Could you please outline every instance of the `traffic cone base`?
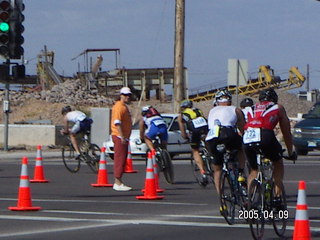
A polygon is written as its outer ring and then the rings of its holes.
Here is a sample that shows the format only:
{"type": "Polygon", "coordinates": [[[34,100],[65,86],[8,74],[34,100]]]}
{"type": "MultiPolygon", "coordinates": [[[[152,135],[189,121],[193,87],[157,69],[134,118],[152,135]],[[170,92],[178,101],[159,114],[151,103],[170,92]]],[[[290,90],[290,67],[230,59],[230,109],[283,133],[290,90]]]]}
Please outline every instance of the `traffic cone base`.
{"type": "Polygon", "coordinates": [[[40,207],[8,207],[9,210],[16,211],[37,211],[43,209],[40,207]]]}
{"type": "Polygon", "coordinates": [[[106,168],[106,164],[105,147],[102,147],[101,150],[101,152],[99,164],[99,169],[97,179],[97,183],[91,184],[91,186],[96,187],[111,187],[114,185],[108,183],[108,172],[106,168]]]}

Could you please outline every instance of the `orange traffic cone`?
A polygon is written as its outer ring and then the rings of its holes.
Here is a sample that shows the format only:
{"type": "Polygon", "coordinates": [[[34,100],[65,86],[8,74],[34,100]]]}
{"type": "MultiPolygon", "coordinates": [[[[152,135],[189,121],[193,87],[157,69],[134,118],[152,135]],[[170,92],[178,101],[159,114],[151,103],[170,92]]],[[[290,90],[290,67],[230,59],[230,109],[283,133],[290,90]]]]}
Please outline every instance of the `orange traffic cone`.
{"type": "Polygon", "coordinates": [[[305,181],[300,181],[299,183],[298,196],[296,209],[295,222],[294,227],[293,240],[307,240],[311,239],[310,227],[309,222],[307,210],[308,209],[306,201],[306,196],[305,192],[306,186],[305,181]]]}
{"type": "Polygon", "coordinates": [[[37,148],[36,162],[34,170],[34,178],[31,180],[29,181],[32,183],[46,183],[50,181],[48,180],[46,180],[44,176],[44,169],[42,164],[42,160],[41,145],[38,145],[37,148]]]}
{"type": "Polygon", "coordinates": [[[22,160],[22,164],[20,180],[20,184],[18,198],[17,206],[15,207],[8,207],[9,210],[18,211],[34,211],[39,210],[42,208],[40,207],[32,207],[31,195],[31,191],[29,185],[29,180],[28,171],[27,167],[28,161],[27,157],[23,157],[22,160]]]}
{"type": "Polygon", "coordinates": [[[137,173],[138,171],[133,169],[132,159],[131,150],[130,144],[128,144],[128,151],[127,158],[125,166],[124,173],[137,173]]]}
{"type": "Polygon", "coordinates": [[[137,199],[142,200],[151,200],[162,199],[165,197],[163,196],[157,196],[155,179],[154,177],[154,173],[152,160],[152,156],[151,152],[148,152],[148,159],[146,171],[145,188],[144,195],[142,196],[136,196],[137,199]]]}
{"type": "Polygon", "coordinates": [[[106,149],[107,148],[103,147],[101,148],[101,152],[99,164],[99,169],[97,177],[97,183],[93,184],[91,184],[91,186],[96,187],[109,187],[113,186],[113,184],[109,184],[108,181],[108,172],[106,168],[106,157],[105,153],[106,149]]]}

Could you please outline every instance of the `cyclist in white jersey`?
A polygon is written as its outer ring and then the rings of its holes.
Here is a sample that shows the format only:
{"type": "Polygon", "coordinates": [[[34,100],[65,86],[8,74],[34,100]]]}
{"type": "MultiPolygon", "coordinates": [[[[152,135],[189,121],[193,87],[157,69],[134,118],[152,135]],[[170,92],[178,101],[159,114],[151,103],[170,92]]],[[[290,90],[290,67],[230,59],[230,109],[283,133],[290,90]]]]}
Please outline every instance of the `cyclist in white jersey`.
{"type": "Polygon", "coordinates": [[[208,120],[209,131],[206,138],[207,145],[209,152],[213,155],[214,159],[214,177],[216,189],[219,194],[220,177],[222,170],[223,156],[217,149],[217,145],[224,143],[227,149],[231,150],[238,149],[239,171],[239,176],[238,181],[245,181],[245,178],[243,176],[243,171],[245,163],[245,157],[244,153],[242,149],[242,139],[238,132],[237,127],[242,134],[245,122],[243,114],[241,110],[235,106],[231,106],[232,95],[226,90],[221,90],[216,93],[215,101],[214,101],[217,105],[212,108],[209,113],[208,120]]]}
{"type": "Polygon", "coordinates": [[[76,156],[74,157],[78,158],[80,156],[80,152],[76,138],[76,135],[81,132],[90,131],[92,122],[93,122],[92,119],[88,118],[85,113],[76,110],[72,111],[70,106],[66,106],[62,108],[61,112],[63,116],[64,129],[60,130],[62,134],[69,134],[71,142],[75,150],[76,156]],[[73,123],[73,127],[69,128],[69,123],[73,123]]]}
{"type": "Polygon", "coordinates": [[[153,107],[149,105],[142,108],[142,112],[141,113],[143,117],[140,121],[139,125],[140,131],[140,140],[145,141],[147,145],[150,150],[154,150],[154,146],[152,142],[157,136],[160,138],[160,141],[162,148],[166,149],[167,145],[168,137],[167,126],[165,122],[158,111],[153,107]]]}

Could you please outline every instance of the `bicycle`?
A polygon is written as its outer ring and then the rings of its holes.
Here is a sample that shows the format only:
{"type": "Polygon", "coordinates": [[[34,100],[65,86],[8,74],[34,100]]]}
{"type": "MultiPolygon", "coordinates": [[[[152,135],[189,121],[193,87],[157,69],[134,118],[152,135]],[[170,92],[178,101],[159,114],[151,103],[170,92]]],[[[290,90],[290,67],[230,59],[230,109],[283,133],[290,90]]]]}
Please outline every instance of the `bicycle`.
{"type": "MultiPolygon", "coordinates": [[[[280,196],[276,194],[276,190],[274,181],[273,176],[273,165],[270,159],[265,158],[260,149],[258,144],[253,145],[257,153],[258,174],[256,178],[251,182],[249,189],[249,203],[248,210],[243,213],[248,216],[244,216],[249,222],[251,233],[254,239],[261,239],[264,234],[264,229],[265,223],[272,223],[275,232],[279,237],[283,237],[285,233],[286,229],[287,221],[289,213],[288,214],[285,190],[284,186],[282,183],[280,196]]],[[[284,156],[284,158],[289,159],[289,158],[284,156]]]]}
{"type": "Polygon", "coordinates": [[[75,173],[79,171],[80,170],[81,162],[83,162],[87,164],[91,170],[95,173],[97,173],[99,168],[100,154],[100,147],[95,144],[90,143],[89,138],[90,132],[88,131],[83,134],[83,135],[79,143],[80,155],[76,160],[75,155],[75,150],[71,142],[70,137],[68,137],[69,140],[67,145],[63,146],[61,150],[62,152],[62,159],[64,164],[68,171],[75,173]]]}
{"type": "Polygon", "coordinates": [[[239,212],[245,210],[247,206],[248,198],[246,187],[246,183],[238,181],[239,174],[238,169],[238,162],[236,157],[238,150],[231,150],[226,149],[225,143],[217,145],[217,150],[223,154],[223,165],[221,174],[220,179],[220,184],[219,188],[220,192],[220,202],[223,216],[228,224],[230,225],[234,224],[235,218],[235,214],[236,206],[240,207],[239,212]]]}
{"type": "MultiPolygon", "coordinates": [[[[199,151],[201,158],[204,164],[203,164],[205,172],[206,177],[214,184],[213,170],[211,165],[212,163],[212,157],[211,155],[206,148],[204,138],[205,140],[205,135],[204,135],[200,137],[202,138],[201,139],[199,151]]],[[[191,168],[194,176],[198,184],[203,187],[205,187],[208,185],[204,185],[200,182],[202,182],[202,174],[192,155],[191,156],[191,168]]]]}
{"type": "Polygon", "coordinates": [[[153,142],[154,146],[156,155],[155,155],[158,168],[161,171],[159,172],[163,172],[165,179],[167,183],[172,184],[174,183],[174,170],[170,154],[169,153],[166,149],[162,148],[159,137],[156,137],[155,141],[154,139],[153,142]]]}

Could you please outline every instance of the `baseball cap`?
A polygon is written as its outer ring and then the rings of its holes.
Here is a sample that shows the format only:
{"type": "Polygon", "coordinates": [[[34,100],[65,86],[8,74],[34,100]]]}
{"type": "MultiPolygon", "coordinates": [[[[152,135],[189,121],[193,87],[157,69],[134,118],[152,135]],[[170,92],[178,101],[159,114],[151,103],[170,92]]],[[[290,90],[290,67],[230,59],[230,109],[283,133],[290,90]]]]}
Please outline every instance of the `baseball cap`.
{"type": "Polygon", "coordinates": [[[123,87],[122,89],[121,87],[120,94],[128,95],[133,93],[131,91],[130,88],[127,87],[123,87]]]}

